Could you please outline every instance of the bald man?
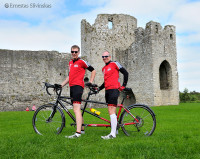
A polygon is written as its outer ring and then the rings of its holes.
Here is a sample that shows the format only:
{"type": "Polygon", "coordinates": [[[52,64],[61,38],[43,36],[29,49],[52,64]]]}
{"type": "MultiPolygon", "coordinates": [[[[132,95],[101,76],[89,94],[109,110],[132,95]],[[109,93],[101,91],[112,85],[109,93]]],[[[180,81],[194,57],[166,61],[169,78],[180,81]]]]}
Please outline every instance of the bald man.
{"type": "Polygon", "coordinates": [[[107,51],[106,51],[102,54],[102,58],[105,64],[105,65],[102,69],[102,71],[104,75],[104,83],[99,87],[99,91],[105,88],[105,96],[106,102],[108,105],[108,111],[110,116],[111,126],[111,133],[105,136],[101,136],[102,139],[111,139],[116,138],[117,121],[116,110],[118,100],[119,92],[123,90],[126,86],[128,81],[128,73],[126,70],[119,62],[115,61],[111,61],[111,57],[109,52],[107,51]],[[123,82],[121,86],[120,82],[119,77],[119,73],[120,71],[123,75],[123,82]]]}

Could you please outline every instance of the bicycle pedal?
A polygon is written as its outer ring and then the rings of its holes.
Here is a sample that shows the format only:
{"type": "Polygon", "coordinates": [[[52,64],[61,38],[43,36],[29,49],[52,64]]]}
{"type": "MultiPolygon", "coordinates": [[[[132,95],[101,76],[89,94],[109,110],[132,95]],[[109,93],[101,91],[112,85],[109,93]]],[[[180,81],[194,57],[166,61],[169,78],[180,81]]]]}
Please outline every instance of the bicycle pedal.
{"type": "Polygon", "coordinates": [[[71,123],[70,126],[76,126],[76,123],[71,123]]]}

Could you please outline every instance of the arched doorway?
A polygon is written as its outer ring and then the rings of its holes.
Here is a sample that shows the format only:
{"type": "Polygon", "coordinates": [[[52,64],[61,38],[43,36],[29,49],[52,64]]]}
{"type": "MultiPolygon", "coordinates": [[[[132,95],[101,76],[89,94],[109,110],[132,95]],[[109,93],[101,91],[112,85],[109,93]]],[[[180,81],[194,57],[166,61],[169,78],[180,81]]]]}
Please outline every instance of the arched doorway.
{"type": "Polygon", "coordinates": [[[164,60],[161,64],[159,68],[159,73],[160,85],[160,89],[163,90],[167,90],[172,88],[172,72],[171,67],[168,61],[164,60]]]}

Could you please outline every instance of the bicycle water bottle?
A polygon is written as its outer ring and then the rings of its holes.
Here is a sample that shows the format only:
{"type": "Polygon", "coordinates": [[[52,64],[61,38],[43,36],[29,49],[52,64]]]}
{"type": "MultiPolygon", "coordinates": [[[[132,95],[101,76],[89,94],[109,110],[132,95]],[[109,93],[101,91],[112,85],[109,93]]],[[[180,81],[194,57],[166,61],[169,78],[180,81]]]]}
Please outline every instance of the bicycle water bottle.
{"type": "Polygon", "coordinates": [[[100,115],[101,112],[94,109],[95,108],[90,108],[90,111],[98,115],[100,115]]]}

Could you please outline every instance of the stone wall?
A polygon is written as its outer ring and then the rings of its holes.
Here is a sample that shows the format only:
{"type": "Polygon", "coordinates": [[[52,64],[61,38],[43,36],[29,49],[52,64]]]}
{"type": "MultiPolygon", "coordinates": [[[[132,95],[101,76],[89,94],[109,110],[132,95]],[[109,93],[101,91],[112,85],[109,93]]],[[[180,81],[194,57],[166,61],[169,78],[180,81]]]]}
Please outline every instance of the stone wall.
{"type": "MultiPolygon", "coordinates": [[[[112,54],[112,61],[118,61],[129,71],[129,78],[128,87],[132,87],[133,93],[130,100],[139,103],[150,105],[177,105],[179,101],[178,76],[177,67],[176,38],[175,27],[170,25],[166,26],[162,30],[162,26],[158,23],[152,21],[146,24],[146,28],[137,27],[137,19],[128,15],[104,14],[100,14],[92,26],[85,20],[82,20],[81,25],[82,54],[89,57],[90,63],[97,69],[97,73],[100,73],[104,64],[101,58],[102,53],[107,50],[112,54]],[[108,26],[111,20],[114,26],[110,29],[108,26]]],[[[103,81],[103,74],[97,74],[96,83],[100,85],[103,81]]],[[[101,93],[102,99],[105,93],[101,93]]]]}
{"type": "Polygon", "coordinates": [[[177,69],[176,39],[175,28],[174,26],[165,26],[164,30],[159,23],[151,21],[152,22],[147,23],[145,29],[141,28],[137,28],[135,31],[136,40],[127,50],[123,51],[118,51],[118,60],[125,65],[128,70],[130,74],[129,81],[129,85],[133,90],[134,95],[137,103],[144,103],[148,105],[177,105],[179,102],[178,74],[177,69]],[[162,86],[164,83],[165,87],[162,86]]]}
{"type": "MultiPolygon", "coordinates": [[[[47,95],[45,90],[42,90],[43,86],[43,82],[48,82],[53,84],[56,83],[60,83],[66,79],[68,63],[72,55],[64,53],[62,54],[55,51],[41,51],[9,50],[0,50],[0,68],[1,72],[0,77],[0,111],[11,110],[24,110],[28,105],[30,109],[34,105],[38,106],[49,101],[50,97],[47,95]]],[[[69,93],[67,86],[64,90],[65,95],[69,93]]]]}
{"type": "Polygon", "coordinates": [[[91,26],[86,20],[82,20],[81,23],[81,50],[82,55],[88,57],[88,62],[92,64],[97,71],[97,74],[95,79],[97,84],[101,84],[103,82],[102,77],[102,71],[101,69],[104,64],[101,57],[103,51],[107,50],[108,51],[112,53],[112,59],[116,59],[115,49],[122,48],[127,49],[133,42],[135,40],[134,31],[136,29],[137,25],[137,20],[133,17],[128,15],[118,14],[111,15],[107,14],[101,14],[97,16],[97,17],[94,24],[91,26]],[[112,29],[109,28],[108,23],[109,21],[112,25],[112,29]]]}

